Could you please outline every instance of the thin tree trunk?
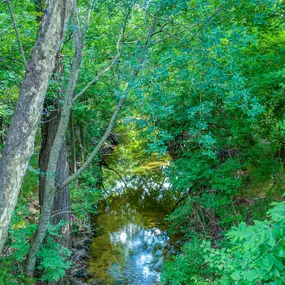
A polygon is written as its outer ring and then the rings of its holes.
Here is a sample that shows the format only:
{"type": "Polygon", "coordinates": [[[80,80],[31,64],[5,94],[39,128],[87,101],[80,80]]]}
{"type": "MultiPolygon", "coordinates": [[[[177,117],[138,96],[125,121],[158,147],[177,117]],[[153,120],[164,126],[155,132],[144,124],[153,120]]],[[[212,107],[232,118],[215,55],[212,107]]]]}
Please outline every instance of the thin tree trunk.
{"type": "Polygon", "coordinates": [[[86,148],[86,144],[84,140],[84,131],[83,126],[79,126],[79,137],[81,146],[82,156],[82,164],[84,163],[85,159],[86,148]]]}
{"type": "Polygon", "coordinates": [[[83,144],[82,135],[82,127],[78,127],[76,132],[75,133],[77,136],[77,140],[78,140],[81,151],[81,166],[84,163],[85,159],[85,149],[83,144]]]}
{"type": "Polygon", "coordinates": [[[42,208],[45,189],[46,178],[47,174],[47,167],[49,159],[50,153],[58,127],[60,118],[60,113],[56,111],[57,112],[51,112],[49,116],[43,118],[46,118],[46,122],[43,123],[41,129],[42,139],[41,143],[41,147],[39,155],[38,166],[40,171],[39,180],[39,203],[42,208]]]}
{"type": "MultiPolygon", "coordinates": [[[[48,165],[49,157],[59,124],[60,118],[60,111],[54,111],[49,114],[49,116],[42,116],[46,120],[42,125],[41,129],[42,139],[38,165],[40,170],[41,175],[39,177],[39,203],[42,208],[45,189],[45,177],[48,165]]],[[[70,198],[69,185],[56,194],[53,207],[53,213],[54,217],[51,222],[56,225],[63,220],[66,222],[64,226],[62,226],[61,231],[62,238],[58,238],[56,242],[65,247],[70,248],[71,237],[70,232],[70,215],[69,211],[70,207],[70,198]]],[[[60,185],[69,175],[68,158],[66,146],[66,141],[64,138],[64,142],[60,151],[57,163],[55,183],[56,185],[60,185]]],[[[56,69],[54,73],[55,80],[59,81],[63,72],[63,65],[61,62],[60,52],[57,56],[56,65],[56,69]]],[[[42,13],[44,9],[45,1],[43,0],[34,0],[35,9],[38,13],[42,13]]],[[[47,99],[45,103],[47,109],[48,105],[54,103],[47,99]]],[[[41,22],[41,15],[37,15],[37,21],[41,22]]],[[[55,104],[58,110],[59,108],[58,99],[55,104]]],[[[62,93],[62,89],[60,86],[59,91],[59,97],[62,93]]]]}
{"type": "MultiPolygon", "coordinates": [[[[41,175],[39,177],[39,203],[42,208],[45,188],[45,175],[48,165],[51,148],[55,138],[60,119],[60,111],[54,111],[48,116],[44,116],[45,121],[41,128],[42,137],[41,148],[39,155],[39,163],[38,163],[41,175]]],[[[54,218],[50,221],[56,226],[62,220],[66,222],[60,229],[62,238],[57,238],[58,245],[70,248],[71,239],[70,226],[70,215],[69,211],[70,207],[70,198],[69,185],[56,194],[54,202],[53,209],[54,218]],[[63,214],[64,210],[67,212],[63,214]]],[[[57,163],[55,183],[59,186],[69,175],[68,158],[65,140],[64,140],[57,163]]],[[[54,73],[54,78],[59,81],[63,72],[63,65],[61,62],[61,55],[59,52],[56,62],[56,69],[54,73]]],[[[35,8],[38,13],[43,12],[45,1],[43,0],[34,0],[35,8]]],[[[50,103],[54,103],[46,99],[46,109],[50,103]]],[[[37,21],[41,22],[41,15],[37,15],[37,21]]],[[[59,89],[59,98],[62,93],[62,86],[59,89]]],[[[55,104],[58,110],[59,109],[58,99],[55,104]]],[[[53,285],[57,284],[56,281],[53,285]]]]}
{"type": "MultiPolygon", "coordinates": [[[[51,221],[55,226],[61,221],[65,221],[65,225],[61,227],[61,231],[62,237],[56,241],[62,246],[69,248],[71,247],[71,240],[70,223],[71,219],[70,214],[70,197],[69,184],[61,190],[56,192],[55,195],[52,213],[52,217],[51,221]]],[[[61,185],[69,176],[68,157],[66,145],[65,140],[60,151],[57,164],[57,169],[56,174],[55,185],[61,185]]]]}
{"type": "Polygon", "coordinates": [[[24,80],[23,80],[15,110],[8,132],[5,145],[0,162],[0,252],[2,251],[7,234],[8,229],[17,200],[20,188],[22,184],[30,158],[34,150],[34,141],[43,106],[44,99],[50,78],[55,65],[56,56],[63,40],[66,25],[68,21],[72,6],[72,0],[51,0],[45,13],[38,33],[36,42],[29,61],[24,80]]]}
{"type": "MultiPolygon", "coordinates": [[[[45,195],[46,174],[51,150],[55,138],[59,123],[60,119],[60,113],[56,111],[51,114],[43,125],[41,129],[42,133],[42,141],[41,148],[39,156],[39,164],[40,172],[42,173],[39,177],[39,196],[40,206],[43,207],[43,199],[45,195]]],[[[61,237],[57,237],[56,241],[59,245],[59,250],[62,246],[70,249],[71,245],[70,213],[70,199],[69,184],[61,190],[57,192],[55,195],[52,212],[52,216],[51,223],[56,226],[59,222],[64,221],[65,223],[61,226],[60,231],[61,237]]],[[[64,141],[60,151],[57,163],[56,171],[55,176],[55,185],[59,185],[64,182],[64,180],[68,178],[69,175],[68,158],[65,140],[64,141]]],[[[65,277],[49,284],[56,285],[65,284],[65,277]]]]}
{"type": "Polygon", "coordinates": [[[71,153],[71,171],[72,173],[76,172],[77,168],[76,157],[76,144],[75,131],[73,115],[72,111],[71,110],[70,119],[70,129],[71,153]]]}
{"type": "MultiPolygon", "coordinates": [[[[49,159],[52,147],[58,128],[60,120],[60,111],[54,111],[48,116],[44,116],[43,120],[45,120],[41,128],[42,137],[41,148],[39,156],[39,163],[38,163],[41,175],[39,177],[39,198],[40,206],[42,207],[44,202],[46,178],[49,159]]],[[[62,221],[66,222],[59,229],[61,237],[56,237],[55,239],[58,244],[58,251],[62,247],[70,248],[71,243],[70,220],[70,198],[69,185],[55,195],[53,207],[52,211],[53,217],[50,222],[54,225],[56,225],[62,221]]],[[[60,151],[57,163],[55,175],[55,186],[61,184],[69,175],[68,159],[65,138],[60,151]]],[[[55,80],[60,80],[60,76],[63,71],[63,66],[60,62],[60,57],[59,55],[56,66],[57,66],[54,76],[55,80]]],[[[65,284],[65,277],[59,280],[48,284],[57,285],[65,284]]],[[[51,104],[55,104],[56,109],[59,109],[58,98],[55,103],[49,101],[51,100],[46,100],[46,107],[51,104]]],[[[62,93],[62,88],[59,88],[59,98],[62,93]]]]}

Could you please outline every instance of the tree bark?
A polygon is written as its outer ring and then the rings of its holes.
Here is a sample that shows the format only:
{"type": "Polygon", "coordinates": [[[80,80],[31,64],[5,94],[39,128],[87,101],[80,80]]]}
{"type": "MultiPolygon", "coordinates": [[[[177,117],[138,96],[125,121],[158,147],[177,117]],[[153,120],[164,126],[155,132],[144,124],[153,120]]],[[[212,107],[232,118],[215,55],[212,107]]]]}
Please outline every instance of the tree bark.
{"type": "MultiPolygon", "coordinates": [[[[38,165],[41,173],[39,177],[39,198],[40,206],[42,207],[44,202],[46,179],[48,164],[51,151],[58,128],[60,120],[60,111],[54,111],[43,117],[44,124],[42,124],[41,131],[42,135],[41,148],[39,155],[39,161],[38,165]]],[[[54,200],[52,212],[53,217],[50,222],[54,225],[56,225],[62,221],[66,222],[60,227],[59,232],[62,237],[56,237],[55,240],[58,244],[58,251],[62,247],[70,248],[71,243],[70,220],[70,198],[69,185],[56,193],[54,200]]],[[[61,184],[69,175],[68,158],[65,138],[58,157],[55,175],[55,186],[61,184]]],[[[54,79],[60,81],[60,76],[63,72],[63,66],[60,61],[60,56],[59,54],[56,65],[56,70],[54,73],[54,79]]],[[[57,110],[59,110],[59,102],[60,94],[62,94],[62,87],[59,88],[58,98],[55,103],[46,99],[45,104],[46,110],[50,104],[54,104],[57,110]]],[[[65,284],[65,277],[57,281],[48,284],[57,285],[65,284]]]]}
{"type": "MultiPolygon", "coordinates": [[[[55,195],[52,213],[52,217],[51,221],[55,226],[62,220],[66,222],[64,226],[62,226],[61,231],[62,237],[56,241],[61,245],[65,247],[70,248],[71,244],[71,240],[70,223],[71,219],[70,214],[70,197],[69,184],[61,190],[56,192],[55,195]]],[[[65,141],[64,141],[58,157],[55,185],[61,185],[69,176],[68,158],[66,145],[65,141]]]]}
{"type": "Polygon", "coordinates": [[[49,81],[54,68],[56,56],[62,43],[66,26],[71,12],[72,4],[72,0],[51,0],[47,8],[42,20],[35,45],[32,52],[21,88],[13,117],[8,132],[5,145],[0,162],[0,252],[2,251],[7,234],[8,229],[17,200],[19,192],[29,161],[34,149],[34,142],[39,120],[40,120],[44,100],[49,81]]]}

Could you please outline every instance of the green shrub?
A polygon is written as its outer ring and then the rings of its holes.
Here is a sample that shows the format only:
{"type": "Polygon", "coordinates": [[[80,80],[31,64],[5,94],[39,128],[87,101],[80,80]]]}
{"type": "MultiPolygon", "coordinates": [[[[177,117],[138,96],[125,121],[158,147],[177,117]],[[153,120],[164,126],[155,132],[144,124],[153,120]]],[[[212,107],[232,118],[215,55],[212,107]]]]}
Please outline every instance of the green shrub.
{"type": "Polygon", "coordinates": [[[220,248],[213,248],[210,241],[204,241],[200,244],[198,239],[184,245],[181,253],[173,258],[173,260],[166,263],[162,276],[162,280],[164,284],[171,284],[175,285],[190,284],[251,285],[263,284],[264,285],[280,285],[284,284],[285,276],[285,201],[272,203],[272,207],[267,213],[268,219],[261,221],[255,221],[254,225],[250,226],[243,222],[236,227],[233,227],[226,235],[229,241],[228,247],[220,248]]]}
{"type": "Polygon", "coordinates": [[[56,237],[60,238],[63,237],[59,234],[59,230],[64,224],[64,220],[55,226],[49,225],[48,234],[37,255],[39,259],[40,263],[39,264],[38,269],[44,272],[41,278],[42,281],[48,281],[50,282],[58,280],[66,275],[66,271],[71,267],[72,263],[69,259],[71,252],[68,248],[62,246],[56,242],[56,237]]]}
{"type": "Polygon", "coordinates": [[[176,256],[174,256],[172,261],[167,261],[164,266],[162,275],[161,279],[162,279],[163,284],[179,285],[186,284],[212,284],[213,277],[215,274],[214,270],[207,266],[205,264],[203,253],[200,246],[200,241],[195,237],[190,243],[186,243],[182,248],[181,253],[176,256]]]}
{"type": "Polygon", "coordinates": [[[285,237],[284,233],[285,229],[285,201],[277,203],[272,203],[273,208],[267,212],[268,219],[261,221],[255,221],[254,226],[247,226],[244,222],[240,223],[238,227],[234,227],[227,233],[230,243],[229,248],[215,249],[210,248],[209,242],[204,242],[201,246],[203,249],[205,261],[209,267],[213,268],[217,271],[223,272],[219,283],[224,285],[231,284],[243,285],[256,284],[280,285],[284,284],[285,276],[285,237]]]}

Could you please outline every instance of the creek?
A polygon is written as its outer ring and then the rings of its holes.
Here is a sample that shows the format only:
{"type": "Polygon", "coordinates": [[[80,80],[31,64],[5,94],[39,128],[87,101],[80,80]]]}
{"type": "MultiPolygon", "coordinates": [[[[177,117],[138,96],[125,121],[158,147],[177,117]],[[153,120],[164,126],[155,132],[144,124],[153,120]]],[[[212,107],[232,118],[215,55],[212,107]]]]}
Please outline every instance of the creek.
{"type": "Polygon", "coordinates": [[[89,281],[90,284],[96,284],[117,285],[121,284],[142,285],[153,285],[160,284],[160,274],[164,261],[172,251],[166,231],[164,219],[170,208],[171,200],[168,189],[168,184],[162,176],[162,171],[156,171],[146,175],[129,177],[125,179],[129,186],[124,191],[122,188],[123,184],[119,182],[113,190],[113,193],[109,199],[101,205],[100,213],[94,219],[94,226],[96,230],[96,235],[93,239],[91,250],[91,257],[88,263],[88,271],[92,277],[89,281]]]}

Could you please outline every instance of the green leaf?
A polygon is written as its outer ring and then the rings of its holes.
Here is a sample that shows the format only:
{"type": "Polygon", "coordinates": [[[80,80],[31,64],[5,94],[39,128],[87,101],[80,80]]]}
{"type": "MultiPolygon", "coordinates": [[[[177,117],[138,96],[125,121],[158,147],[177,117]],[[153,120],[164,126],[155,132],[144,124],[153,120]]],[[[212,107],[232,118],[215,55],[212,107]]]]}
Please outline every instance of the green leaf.
{"type": "Polygon", "coordinates": [[[252,281],[258,278],[258,275],[255,270],[252,270],[248,271],[244,272],[244,273],[243,275],[245,280],[252,281]]]}
{"type": "Polygon", "coordinates": [[[285,251],[284,247],[278,247],[280,248],[276,248],[273,252],[274,255],[282,258],[285,258],[285,251]]]}
{"type": "Polygon", "coordinates": [[[241,274],[240,273],[242,272],[238,271],[235,271],[235,272],[231,274],[231,278],[236,281],[240,280],[241,278],[241,274]]]}

